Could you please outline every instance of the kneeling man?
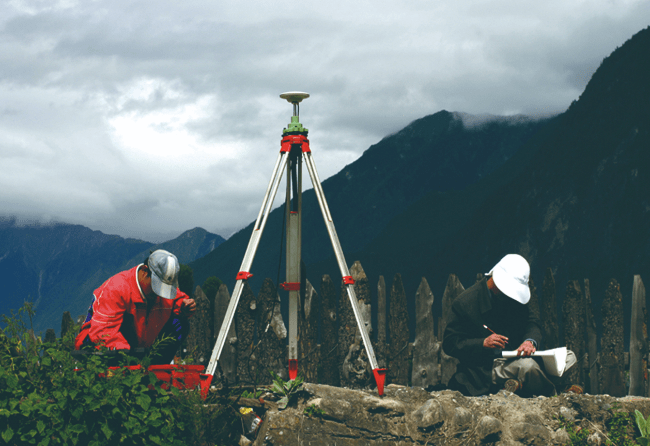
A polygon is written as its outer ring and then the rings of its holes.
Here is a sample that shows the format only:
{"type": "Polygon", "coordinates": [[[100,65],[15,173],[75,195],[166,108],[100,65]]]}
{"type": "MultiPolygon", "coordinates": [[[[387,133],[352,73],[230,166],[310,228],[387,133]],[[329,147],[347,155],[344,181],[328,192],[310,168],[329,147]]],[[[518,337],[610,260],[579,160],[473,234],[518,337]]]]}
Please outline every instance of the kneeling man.
{"type": "Polygon", "coordinates": [[[75,341],[75,348],[80,349],[87,346],[105,346],[110,349],[123,350],[151,347],[156,340],[164,336],[170,337],[174,340],[161,350],[153,363],[162,364],[169,363],[189,329],[188,317],[196,308],[195,301],[178,289],[178,278],[180,267],[177,257],[165,250],[155,250],[144,263],[115,275],[102,284],[94,293],[87,317],[75,341]]]}
{"type": "MultiPolygon", "coordinates": [[[[443,349],[446,354],[459,360],[457,370],[448,383],[448,387],[469,396],[477,396],[496,392],[504,388],[524,396],[541,395],[552,395],[556,393],[555,385],[543,370],[543,361],[531,356],[542,343],[542,332],[540,323],[529,310],[530,290],[528,284],[530,269],[527,261],[519,255],[509,253],[483,279],[462,293],[454,300],[443,337],[443,349]],[[504,360],[501,356],[502,350],[516,350],[518,357],[504,360]]],[[[567,357],[567,369],[576,363],[575,355],[569,350],[567,357]]]]}

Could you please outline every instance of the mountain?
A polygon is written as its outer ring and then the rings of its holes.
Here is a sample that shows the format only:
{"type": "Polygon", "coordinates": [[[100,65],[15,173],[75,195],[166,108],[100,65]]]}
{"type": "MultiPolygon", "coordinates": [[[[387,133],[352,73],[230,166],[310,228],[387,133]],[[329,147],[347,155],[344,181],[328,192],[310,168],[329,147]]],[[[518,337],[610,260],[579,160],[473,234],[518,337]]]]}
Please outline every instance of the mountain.
{"type": "MultiPolygon", "coordinates": [[[[612,277],[619,281],[627,311],[629,307],[633,275],[650,278],[650,81],[650,27],[638,33],[604,60],[577,101],[564,113],[555,118],[508,161],[488,176],[460,191],[430,192],[393,219],[370,244],[349,256],[349,260],[360,260],[369,276],[383,274],[389,280],[399,271],[408,287],[406,295],[413,295],[421,277],[426,277],[439,299],[449,273],[457,274],[465,286],[472,284],[477,272],[486,272],[504,255],[512,252],[522,254],[531,263],[531,276],[540,289],[546,267],[554,269],[560,302],[568,280],[588,278],[597,314],[608,282],[612,277]]],[[[311,267],[318,272],[332,269],[332,261],[311,267]]]]}
{"type": "Polygon", "coordinates": [[[143,262],[150,252],[157,249],[163,249],[175,254],[181,264],[187,264],[208,254],[226,240],[217,234],[213,234],[201,228],[198,227],[193,229],[186,231],[176,238],[172,240],[155,245],[146,249],[125,263],[124,268],[129,268],[143,262]]]}
{"type": "MultiPolygon", "coordinates": [[[[523,116],[507,117],[477,117],[464,114],[442,111],[415,121],[399,132],[389,136],[372,146],[357,160],[321,184],[344,252],[352,252],[363,248],[380,233],[391,219],[405,210],[412,203],[432,191],[461,190],[489,174],[525,146],[527,141],[548,123],[549,119],[534,120],[523,116]]],[[[192,263],[195,278],[199,284],[209,276],[216,275],[232,287],[252,232],[254,222],[233,236],[208,255],[192,263]]],[[[271,211],[251,271],[255,276],[248,281],[255,290],[265,277],[284,280],[284,272],[278,273],[279,264],[284,261],[284,255],[280,253],[283,219],[283,206],[271,211]]],[[[302,247],[303,260],[309,265],[332,256],[333,251],[313,189],[303,192],[302,247]]],[[[318,148],[314,147],[314,160],[318,164],[318,148]]],[[[264,196],[260,190],[260,205],[264,196]]],[[[304,168],[304,176],[309,175],[304,168]]]]}
{"type": "Polygon", "coordinates": [[[25,300],[34,301],[36,313],[33,323],[37,332],[50,328],[59,331],[63,311],[69,311],[75,317],[86,312],[94,289],[113,274],[142,262],[151,250],[163,248],[175,253],[181,263],[187,263],[204,255],[225,240],[219,236],[198,228],[185,232],[175,239],[158,245],[143,241],[104,234],[79,225],[60,224],[46,225],[20,225],[13,219],[0,220],[0,278],[4,291],[0,297],[0,314],[7,314],[21,306],[25,300]]]}
{"type": "MultiPolygon", "coordinates": [[[[580,97],[562,114],[539,122],[498,120],[470,126],[468,116],[443,111],[417,121],[368,149],[362,157],[322,184],[348,264],[360,260],[371,282],[383,275],[390,284],[395,273],[401,272],[408,296],[413,296],[421,278],[426,277],[435,293],[437,307],[449,273],[456,273],[466,287],[473,283],[477,273],[486,272],[506,253],[520,253],[531,263],[531,277],[540,289],[546,268],[551,267],[555,275],[559,306],[568,280],[589,278],[597,317],[607,283],[612,278],[619,280],[628,312],[633,274],[650,277],[650,61],[650,27],[639,32],[602,62],[580,97]]],[[[323,274],[330,274],[335,281],[340,277],[323,225],[314,223],[319,213],[311,190],[304,194],[303,255],[309,279],[316,285],[323,274]]],[[[252,229],[252,223],[204,258],[191,263],[197,279],[216,274],[232,287],[252,229]]],[[[251,271],[257,276],[248,281],[255,288],[265,276],[277,280],[280,257],[282,210],[272,212],[251,271]]]]}

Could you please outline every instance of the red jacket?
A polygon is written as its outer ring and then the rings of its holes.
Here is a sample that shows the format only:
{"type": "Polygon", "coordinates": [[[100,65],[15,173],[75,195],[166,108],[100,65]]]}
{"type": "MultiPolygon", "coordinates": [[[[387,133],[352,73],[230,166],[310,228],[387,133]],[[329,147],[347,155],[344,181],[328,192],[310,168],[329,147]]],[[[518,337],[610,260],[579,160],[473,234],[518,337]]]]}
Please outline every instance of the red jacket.
{"type": "Polygon", "coordinates": [[[178,289],[175,300],[165,299],[158,296],[152,306],[147,311],[147,302],[141,290],[137,277],[139,266],[117,274],[110,278],[93,292],[94,299],[89,312],[93,317],[84,323],[75,341],[75,348],[80,349],[87,335],[94,344],[99,344],[103,342],[107,348],[126,349],[151,346],[164,326],[173,314],[180,315],[181,303],[188,295],[178,289]],[[131,343],[126,339],[125,334],[129,337],[131,343]]]}

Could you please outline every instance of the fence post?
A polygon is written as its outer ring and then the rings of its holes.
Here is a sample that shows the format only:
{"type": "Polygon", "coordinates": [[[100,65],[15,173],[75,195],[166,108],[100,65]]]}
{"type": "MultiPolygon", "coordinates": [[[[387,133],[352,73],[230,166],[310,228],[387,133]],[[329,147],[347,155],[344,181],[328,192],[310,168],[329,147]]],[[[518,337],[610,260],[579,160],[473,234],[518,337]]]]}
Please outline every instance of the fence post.
{"type": "Polygon", "coordinates": [[[644,285],[639,275],[635,275],[633,284],[632,299],[631,321],[630,344],[629,348],[630,356],[630,384],[629,395],[642,396],[646,396],[646,383],[647,379],[644,375],[647,368],[646,356],[648,347],[647,342],[646,307],[646,298],[644,285]]]}
{"type": "MultiPolygon", "coordinates": [[[[354,336],[345,356],[341,368],[341,385],[355,388],[366,387],[370,382],[372,376],[372,371],[366,351],[363,345],[363,340],[357,324],[346,292],[342,292],[341,298],[345,300],[346,306],[341,305],[341,308],[345,308],[352,320],[348,323],[352,324],[354,336]]],[[[371,298],[369,282],[360,262],[356,261],[350,269],[350,273],[355,282],[354,287],[361,318],[370,337],[372,335],[371,316],[371,298]]]]}
{"type": "Polygon", "coordinates": [[[63,314],[62,318],[61,327],[61,338],[64,338],[68,332],[72,331],[75,327],[75,325],[70,313],[71,312],[65,311],[63,314]]]}
{"type": "MultiPolygon", "coordinates": [[[[226,340],[219,359],[217,373],[223,373],[223,376],[220,375],[221,379],[231,384],[235,382],[237,378],[237,343],[236,327],[237,321],[235,320],[231,325],[227,334],[226,340]]],[[[213,319],[214,327],[213,333],[219,334],[230,300],[230,295],[227,286],[222,283],[217,292],[214,299],[214,315],[213,319]]]]}
{"type": "MultiPolygon", "coordinates": [[[[465,290],[458,278],[455,274],[450,274],[445,289],[442,300],[442,316],[439,323],[439,332],[441,335],[440,343],[442,340],[448,318],[451,312],[452,304],[455,298],[465,290]]],[[[450,379],[456,371],[456,368],[459,361],[457,359],[446,354],[442,348],[440,348],[441,376],[441,382],[445,385],[447,385],[450,379]]]]}
{"type": "Polygon", "coordinates": [[[246,382],[254,385],[257,376],[257,371],[253,348],[254,336],[257,314],[257,301],[247,281],[244,281],[242,293],[235,312],[235,319],[237,339],[237,379],[241,382],[246,382]]]}
{"type": "MultiPolygon", "coordinates": [[[[359,345],[362,343],[354,314],[347,291],[347,287],[341,284],[341,289],[339,311],[339,328],[338,332],[339,350],[339,361],[341,386],[348,387],[363,387],[371,375],[365,350],[359,345]]],[[[370,314],[366,307],[370,300],[370,294],[367,277],[360,264],[357,260],[350,269],[350,273],[355,282],[354,289],[357,297],[358,307],[362,314],[362,319],[364,314],[370,314]]],[[[369,329],[369,319],[366,323],[366,329],[369,329]]]]}
{"type": "Polygon", "coordinates": [[[188,355],[198,364],[205,364],[209,360],[211,344],[210,329],[208,325],[210,303],[200,286],[197,286],[194,293],[194,299],[196,303],[196,309],[193,315],[189,320],[190,327],[183,353],[183,357],[188,355]]]}
{"type": "Polygon", "coordinates": [[[527,305],[529,313],[537,320],[541,323],[540,310],[540,306],[536,288],[532,279],[529,279],[530,300],[527,305]]]}
{"type": "Polygon", "coordinates": [[[56,337],[55,330],[50,328],[46,330],[44,341],[46,343],[55,343],[56,341],[56,337]]]}
{"type": "Polygon", "coordinates": [[[624,367],[624,337],[622,296],[620,291],[620,287],[616,280],[612,279],[609,284],[601,309],[603,317],[603,334],[601,340],[600,368],[601,386],[601,391],[607,394],[620,397],[625,396],[624,367]]]}
{"type": "Polygon", "coordinates": [[[413,350],[413,369],[411,381],[412,385],[424,388],[433,387],[439,383],[439,370],[438,361],[440,346],[434,334],[434,322],[432,308],[434,301],[434,296],[430,289],[429,285],[425,278],[423,277],[416,293],[415,301],[416,315],[415,338],[413,350]]]}
{"type": "Polygon", "coordinates": [[[593,312],[593,306],[590,291],[590,284],[589,279],[584,279],[585,302],[586,308],[586,325],[587,347],[588,368],[587,371],[589,375],[589,393],[595,395],[600,393],[599,368],[599,360],[597,340],[597,330],[593,312]]]}
{"type": "Polygon", "coordinates": [[[323,275],[321,282],[320,292],[322,299],[322,311],[321,340],[321,366],[319,369],[319,383],[335,386],[340,386],[340,378],[339,371],[338,354],[336,298],[334,285],[329,275],[323,275]]]}
{"type": "Polygon", "coordinates": [[[567,378],[570,384],[577,384],[584,387],[584,369],[583,364],[585,352],[585,302],[583,293],[577,280],[573,280],[568,282],[566,290],[566,295],[563,304],[563,313],[564,335],[566,347],[575,353],[578,363],[567,372],[567,378]]]}
{"type": "Polygon", "coordinates": [[[276,288],[271,279],[266,277],[258,295],[258,315],[257,334],[258,344],[254,353],[257,373],[256,383],[265,384],[271,383],[273,379],[270,373],[271,370],[284,380],[288,380],[288,363],[286,345],[287,332],[280,309],[280,299],[276,288]]]}
{"type": "Polygon", "coordinates": [[[405,292],[400,274],[398,272],[394,278],[390,298],[389,332],[390,336],[388,377],[390,382],[401,385],[408,385],[409,369],[409,319],[405,292]]]}
{"type": "Polygon", "coordinates": [[[309,281],[305,279],[305,288],[304,293],[301,293],[302,301],[300,306],[299,329],[299,368],[306,382],[310,382],[314,383],[318,382],[318,366],[320,362],[320,349],[317,343],[318,337],[318,319],[321,313],[319,310],[318,294],[309,281]]]}
{"type": "Polygon", "coordinates": [[[558,325],[557,322],[558,316],[556,294],[556,286],[553,274],[551,268],[547,268],[542,287],[542,301],[540,307],[540,315],[542,322],[542,326],[544,334],[544,349],[551,349],[559,347],[558,325]]]}
{"type": "Polygon", "coordinates": [[[377,287],[377,347],[375,351],[379,367],[382,368],[386,368],[387,366],[386,354],[387,350],[387,311],[386,288],[384,276],[380,276],[377,287]]]}

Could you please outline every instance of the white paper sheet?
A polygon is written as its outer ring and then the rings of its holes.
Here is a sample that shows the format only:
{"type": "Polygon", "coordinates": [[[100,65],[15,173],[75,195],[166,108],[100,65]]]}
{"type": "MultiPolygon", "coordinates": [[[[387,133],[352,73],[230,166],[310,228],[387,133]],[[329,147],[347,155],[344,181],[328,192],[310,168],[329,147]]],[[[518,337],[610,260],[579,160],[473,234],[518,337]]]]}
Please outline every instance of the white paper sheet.
{"type": "MultiPolygon", "coordinates": [[[[566,347],[561,347],[555,349],[539,351],[534,352],[531,356],[541,357],[544,363],[546,372],[554,376],[561,377],[564,372],[566,367],[567,349],[566,347]]],[[[512,351],[503,351],[501,355],[505,358],[512,358],[518,356],[516,350],[512,351]]]]}

